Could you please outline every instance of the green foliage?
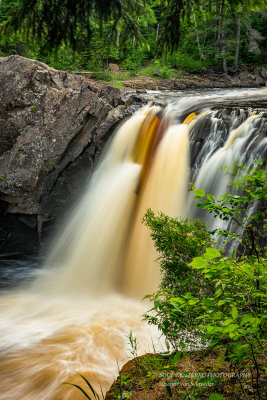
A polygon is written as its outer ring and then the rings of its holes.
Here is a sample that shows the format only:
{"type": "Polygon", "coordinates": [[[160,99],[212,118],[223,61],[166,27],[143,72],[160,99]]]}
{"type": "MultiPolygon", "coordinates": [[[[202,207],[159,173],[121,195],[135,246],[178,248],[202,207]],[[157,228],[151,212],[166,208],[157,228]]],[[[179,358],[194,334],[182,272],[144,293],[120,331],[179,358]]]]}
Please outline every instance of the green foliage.
{"type": "Polygon", "coordinates": [[[219,394],[214,393],[209,396],[209,400],[225,400],[224,397],[219,394]]]}
{"type": "MultiPolygon", "coordinates": [[[[114,386],[115,400],[126,400],[130,398],[132,394],[130,391],[126,391],[124,390],[125,386],[129,386],[129,385],[133,380],[135,378],[131,378],[127,375],[121,374],[118,375],[119,383],[115,384],[114,386]]],[[[63,384],[66,384],[72,386],[76,388],[89,400],[104,400],[105,396],[102,388],[100,384],[101,397],[100,397],[91,384],[83,375],[79,374],[79,375],[86,384],[89,390],[89,391],[82,388],[80,385],[74,384],[67,382],[63,382],[63,384]]]]}
{"type": "Polygon", "coordinates": [[[260,245],[260,225],[265,224],[266,212],[266,173],[259,164],[241,174],[244,168],[238,165],[227,171],[233,173],[239,172],[239,179],[233,180],[233,186],[240,191],[239,195],[228,193],[216,201],[214,197],[201,190],[195,190],[195,197],[199,199],[206,197],[203,201],[198,201],[197,206],[206,209],[222,220],[234,219],[242,231],[239,235],[225,231],[219,231],[219,235],[224,235],[227,242],[237,238],[247,247],[249,253],[236,258],[235,254],[227,256],[216,248],[207,246],[198,239],[199,231],[193,231],[193,240],[199,240],[199,247],[193,256],[192,251],[194,243],[185,239],[180,231],[190,232],[187,221],[174,220],[162,214],[157,217],[148,209],[145,222],[151,228],[156,247],[161,254],[160,261],[164,276],[161,290],[149,297],[154,303],[152,310],[145,315],[145,319],[151,324],[156,324],[176,348],[184,349],[188,345],[193,346],[197,343],[214,348],[224,348],[224,358],[235,371],[249,370],[252,374],[251,379],[255,381],[253,398],[264,399],[263,389],[260,383],[265,370],[266,360],[264,349],[266,345],[267,323],[267,262],[264,249],[260,245]],[[252,215],[249,208],[252,204],[257,205],[256,211],[252,215]],[[193,257],[192,261],[184,265],[183,259],[193,257]],[[188,272],[194,277],[188,279],[188,272]],[[167,276],[170,270],[172,279],[167,276]]]}
{"type": "Polygon", "coordinates": [[[128,342],[130,346],[130,351],[133,357],[137,357],[138,349],[138,347],[137,338],[134,336],[132,331],[130,331],[130,332],[127,336],[128,342]]]}
{"type": "Polygon", "coordinates": [[[153,62],[154,68],[149,71],[151,71],[150,75],[156,76],[162,79],[169,79],[173,77],[174,76],[174,72],[171,66],[171,65],[168,64],[166,60],[160,59],[155,59],[153,62]],[[157,72],[156,75],[155,75],[155,71],[157,72]]]}
{"type": "Polygon", "coordinates": [[[207,63],[206,63],[199,59],[193,57],[189,54],[179,51],[174,53],[171,57],[171,62],[173,67],[177,69],[184,69],[191,73],[195,73],[200,72],[204,70],[207,63]]]}
{"type": "MultiPolygon", "coordinates": [[[[154,313],[145,317],[149,323],[156,324],[173,346],[181,345],[183,340],[189,342],[194,339],[194,335],[189,336],[183,333],[177,325],[176,316],[171,311],[172,307],[169,301],[170,296],[178,296],[186,293],[192,289],[195,294],[200,291],[204,290],[205,283],[199,273],[193,274],[190,266],[188,266],[193,257],[204,252],[206,246],[212,243],[209,233],[203,224],[199,220],[193,221],[175,219],[167,216],[162,213],[156,215],[149,209],[145,215],[143,221],[152,231],[151,235],[155,243],[156,248],[160,254],[159,259],[163,276],[161,285],[162,289],[154,295],[148,295],[147,297],[154,301],[154,313]]],[[[182,321],[185,329],[188,323],[193,327],[195,324],[195,318],[182,321]]],[[[178,309],[180,307],[176,304],[178,309]]]]}
{"type": "Polygon", "coordinates": [[[143,62],[147,55],[147,49],[143,47],[138,47],[130,48],[133,46],[129,46],[128,51],[127,57],[125,59],[122,63],[122,68],[131,71],[138,71],[141,67],[143,62]]]}
{"type": "Polygon", "coordinates": [[[107,82],[112,80],[112,74],[108,71],[105,71],[101,72],[97,72],[94,74],[92,74],[92,78],[94,78],[96,80],[102,80],[107,82]]]}
{"type": "Polygon", "coordinates": [[[112,81],[111,83],[111,87],[112,86],[119,89],[123,89],[123,83],[120,81],[112,81]]]}
{"type": "Polygon", "coordinates": [[[125,31],[125,35],[133,34],[140,39],[140,32],[134,19],[145,12],[145,7],[142,1],[137,0],[133,0],[125,2],[120,0],[91,1],[85,0],[70,3],[68,0],[56,0],[51,3],[49,0],[31,0],[31,2],[24,0],[12,2],[13,7],[6,7],[7,1],[3,0],[1,3],[1,12],[7,28],[19,31],[23,33],[30,39],[41,43],[43,49],[56,49],[63,43],[68,43],[73,48],[82,48],[92,37],[92,31],[96,24],[101,27],[102,23],[113,20],[112,27],[114,31],[121,18],[127,27],[125,31]]]}
{"type": "MultiPolygon", "coordinates": [[[[232,193],[227,193],[216,200],[214,196],[207,194],[202,190],[195,190],[195,198],[197,199],[206,198],[196,203],[196,206],[205,209],[216,217],[224,221],[233,221],[238,229],[238,232],[223,230],[218,230],[217,234],[225,238],[225,243],[235,240],[239,240],[240,244],[238,251],[240,255],[248,251],[250,255],[255,255],[259,261],[259,256],[265,253],[266,233],[266,226],[267,218],[266,214],[267,206],[267,188],[266,181],[267,175],[266,170],[262,168],[262,161],[251,167],[245,167],[241,165],[235,165],[231,168],[226,168],[226,173],[240,176],[232,182],[231,186],[233,190],[232,193]],[[251,213],[250,211],[253,203],[257,212],[251,213]]],[[[195,186],[192,186],[191,190],[195,189],[195,186]]]]}
{"type": "Polygon", "coordinates": [[[226,349],[225,358],[236,369],[245,368],[254,370],[257,384],[255,389],[257,398],[261,398],[259,383],[260,375],[266,363],[264,356],[264,347],[266,343],[267,323],[267,291],[267,260],[263,257],[259,263],[255,257],[245,257],[239,260],[222,256],[216,249],[208,248],[203,256],[194,258],[190,265],[195,270],[202,273],[212,289],[212,295],[204,294],[192,297],[191,293],[175,298],[170,297],[168,301],[172,306],[171,312],[175,314],[177,319],[177,328],[191,330],[190,324],[186,326],[192,317],[198,321],[197,328],[203,342],[215,347],[222,346],[226,349]]]}
{"type": "MultiPolygon", "coordinates": [[[[90,396],[92,392],[93,398],[93,399],[98,400],[100,400],[100,397],[94,389],[90,383],[83,375],[79,374],[80,378],[81,377],[88,387],[90,391],[90,396]]],[[[72,386],[76,388],[81,392],[82,392],[85,397],[90,400],[92,400],[88,393],[79,385],[74,384],[67,382],[62,383],[65,384],[72,386]]],[[[103,400],[104,400],[104,395],[101,387],[102,397],[103,400]]]]}
{"type": "Polygon", "coordinates": [[[83,0],[72,4],[66,0],[58,0],[51,2],[47,0],[33,0],[29,2],[25,0],[1,0],[0,5],[0,55],[18,54],[45,62],[56,68],[66,70],[84,70],[98,71],[107,66],[109,62],[119,63],[123,68],[132,71],[134,75],[148,62],[162,57],[162,78],[167,79],[173,76],[172,68],[184,69],[193,73],[200,72],[208,66],[218,66],[225,57],[228,63],[234,60],[237,45],[239,49],[240,61],[244,63],[256,63],[260,65],[266,63],[266,15],[263,1],[252,2],[232,0],[216,1],[196,0],[192,1],[182,0],[153,0],[149,1],[133,0],[125,2],[121,0],[95,1],[83,0]],[[240,41],[236,36],[236,23],[240,16],[240,41]]]}
{"type": "Polygon", "coordinates": [[[197,291],[199,287],[198,277],[192,276],[191,268],[188,265],[192,258],[204,251],[206,246],[212,242],[210,235],[205,226],[200,220],[190,221],[186,219],[171,218],[162,213],[156,215],[149,209],[146,213],[143,219],[144,224],[152,230],[151,236],[154,241],[157,250],[159,254],[159,260],[163,274],[162,288],[176,290],[180,293],[185,292],[194,285],[197,291]]]}

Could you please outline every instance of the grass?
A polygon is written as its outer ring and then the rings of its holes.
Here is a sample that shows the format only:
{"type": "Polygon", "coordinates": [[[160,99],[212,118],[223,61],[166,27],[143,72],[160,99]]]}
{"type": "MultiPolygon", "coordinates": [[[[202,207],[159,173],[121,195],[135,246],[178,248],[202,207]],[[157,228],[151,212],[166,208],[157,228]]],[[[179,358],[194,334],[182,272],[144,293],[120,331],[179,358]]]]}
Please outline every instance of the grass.
{"type": "Polygon", "coordinates": [[[151,63],[143,67],[135,70],[120,70],[116,72],[109,71],[108,69],[101,71],[93,72],[87,75],[88,77],[112,86],[116,88],[123,89],[123,82],[133,79],[152,78],[156,80],[165,79],[178,79],[182,77],[184,73],[183,71],[174,69],[167,66],[158,66],[153,63],[151,63]]]}

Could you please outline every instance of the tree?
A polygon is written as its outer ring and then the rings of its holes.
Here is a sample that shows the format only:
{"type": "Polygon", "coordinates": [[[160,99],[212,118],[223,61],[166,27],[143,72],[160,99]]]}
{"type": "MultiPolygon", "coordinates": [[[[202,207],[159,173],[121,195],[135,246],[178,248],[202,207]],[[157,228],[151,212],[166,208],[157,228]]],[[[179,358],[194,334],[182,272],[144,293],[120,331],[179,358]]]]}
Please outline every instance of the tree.
{"type": "Polygon", "coordinates": [[[57,48],[64,42],[75,49],[85,43],[88,44],[92,36],[92,22],[98,21],[100,25],[109,20],[113,22],[113,32],[115,32],[118,22],[123,19],[127,33],[134,34],[137,38],[141,38],[137,22],[137,17],[146,11],[142,0],[81,0],[77,1],[67,0],[13,0],[12,7],[7,6],[8,0],[3,0],[0,4],[0,14],[4,15],[5,24],[5,29],[15,30],[25,33],[27,37],[42,44],[44,48],[50,51],[57,48]]]}
{"type": "MultiPolygon", "coordinates": [[[[193,18],[197,9],[206,5],[211,9],[214,3],[221,9],[221,23],[220,37],[222,52],[224,51],[223,38],[223,24],[227,5],[231,7],[243,6],[248,9],[251,5],[250,0],[217,0],[216,2],[201,0],[130,0],[80,0],[76,1],[70,0],[15,0],[11,2],[7,0],[2,0],[0,4],[0,14],[4,15],[5,26],[25,33],[31,39],[42,43],[44,48],[50,51],[57,48],[64,42],[69,44],[74,49],[82,43],[88,44],[92,36],[92,20],[99,22],[100,26],[105,22],[112,21],[114,34],[120,20],[124,20],[126,36],[133,35],[138,42],[142,40],[138,19],[146,13],[148,6],[160,9],[160,30],[158,34],[158,50],[166,49],[172,52],[177,49],[180,38],[181,19],[190,18],[193,12],[193,18]]],[[[255,1],[253,6],[262,5],[263,1],[255,1]]]]}

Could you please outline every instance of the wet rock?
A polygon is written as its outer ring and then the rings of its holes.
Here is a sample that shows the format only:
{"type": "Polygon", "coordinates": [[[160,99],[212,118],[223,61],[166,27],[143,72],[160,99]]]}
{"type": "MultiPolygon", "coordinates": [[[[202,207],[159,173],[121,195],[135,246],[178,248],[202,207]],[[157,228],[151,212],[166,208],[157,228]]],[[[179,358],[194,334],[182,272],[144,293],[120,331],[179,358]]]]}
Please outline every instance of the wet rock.
{"type": "Polygon", "coordinates": [[[136,89],[136,93],[139,94],[147,93],[147,90],[145,89],[136,89]]]}
{"type": "Polygon", "coordinates": [[[239,78],[243,86],[251,87],[255,87],[264,86],[265,84],[265,78],[264,80],[265,74],[265,69],[259,70],[255,69],[254,73],[251,73],[247,71],[244,71],[239,74],[239,78]]]}
{"type": "Polygon", "coordinates": [[[267,69],[263,67],[262,66],[260,73],[261,77],[266,81],[267,81],[267,69]]]}
{"type": "Polygon", "coordinates": [[[141,103],[137,96],[130,96],[118,89],[89,82],[84,77],[72,75],[62,71],[55,70],[40,62],[18,56],[0,57],[0,200],[4,206],[4,211],[0,209],[1,227],[8,234],[1,235],[4,239],[4,245],[10,248],[20,234],[20,243],[27,240],[30,246],[30,235],[24,235],[26,227],[32,234],[32,246],[36,245],[47,221],[51,222],[60,214],[80,183],[80,176],[87,175],[97,155],[117,124],[126,116],[134,112],[141,103]],[[17,225],[13,223],[16,214],[19,218],[17,225]],[[11,238],[8,243],[7,236],[11,238]]]}
{"type": "Polygon", "coordinates": [[[256,86],[263,86],[265,84],[265,80],[260,76],[256,76],[255,78],[255,82],[256,86]]]}
{"type": "Polygon", "coordinates": [[[242,80],[248,80],[252,79],[252,75],[247,71],[244,71],[239,74],[239,78],[242,80]]]}

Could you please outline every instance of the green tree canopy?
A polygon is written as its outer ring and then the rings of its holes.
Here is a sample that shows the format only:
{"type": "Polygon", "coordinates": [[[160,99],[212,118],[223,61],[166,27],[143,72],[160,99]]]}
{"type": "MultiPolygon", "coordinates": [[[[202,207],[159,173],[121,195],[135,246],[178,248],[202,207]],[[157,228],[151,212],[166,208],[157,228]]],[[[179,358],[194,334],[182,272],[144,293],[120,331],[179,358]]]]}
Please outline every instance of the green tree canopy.
{"type": "Polygon", "coordinates": [[[82,43],[89,42],[92,36],[93,26],[96,22],[100,25],[108,21],[112,21],[114,32],[120,19],[123,19],[127,32],[133,34],[139,39],[140,34],[137,22],[138,16],[144,14],[145,7],[142,0],[75,0],[14,0],[10,2],[9,0],[3,0],[0,4],[0,12],[5,29],[13,30],[25,33],[28,38],[42,44],[45,49],[51,50],[56,49],[64,42],[68,44],[75,50],[82,43]]]}
{"type": "Polygon", "coordinates": [[[1,0],[0,5],[1,22],[8,28],[25,33],[29,39],[39,42],[45,48],[49,50],[56,49],[64,42],[69,44],[74,49],[82,43],[89,43],[92,36],[93,26],[97,22],[100,26],[106,21],[112,22],[114,33],[120,20],[124,22],[125,26],[126,38],[132,35],[140,42],[142,37],[140,33],[139,19],[147,13],[151,8],[157,12],[161,27],[159,35],[158,48],[161,50],[165,48],[172,51],[176,49],[179,43],[180,35],[180,25],[183,18],[189,18],[195,9],[203,7],[213,7],[216,2],[217,8],[223,10],[226,5],[237,9],[242,6],[247,9],[262,7],[264,2],[259,0],[253,1],[243,0],[158,0],[36,0],[1,0]]]}

